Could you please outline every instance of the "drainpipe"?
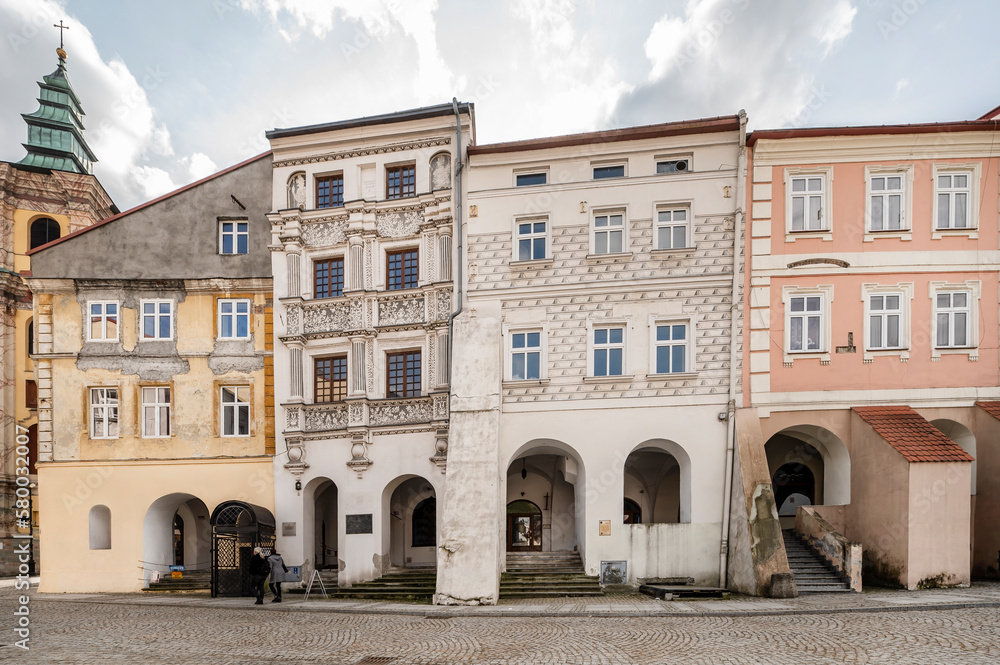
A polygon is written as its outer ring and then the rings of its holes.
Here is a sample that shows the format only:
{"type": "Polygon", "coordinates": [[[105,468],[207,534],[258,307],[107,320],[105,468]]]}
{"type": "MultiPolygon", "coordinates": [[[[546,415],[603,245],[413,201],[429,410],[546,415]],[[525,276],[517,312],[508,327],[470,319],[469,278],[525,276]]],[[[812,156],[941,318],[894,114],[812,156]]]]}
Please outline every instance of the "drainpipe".
{"type": "Polygon", "coordinates": [[[735,427],[735,413],[738,399],[742,402],[742,395],[736,391],[738,376],[736,354],[738,335],[738,317],[741,313],[740,286],[742,238],[741,233],[744,225],[745,213],[745,185],[747,162],[746,131],[747,116],[745,110],[741,109],[738,114],[740,122],[739,145],[736,190],[736,208],[734,218],[733,274],[732,279],[730,350],[729,402],[727,406],[728,423],[726,459],[724,478],[724,495],[722,515],[722,534],[720,550],[720,586],[726,587],[727,583],[730,520],[736,432],[735,427]]]}
{"type": "Polygon", "coordinates": [[[457,308],[450,316],[448,320],[449,337],[448,358],[448,377],[450,390],[453,361],[453,347],[454,341],[453,326],[454,320],[463,310],[463,264],[462,195],[462,174],[463,164],[462,159],[463,151],[461,137],[461,117],[457,98],[453,97],[453,108],[456,120],[456,183],[455,212],[457,248],[457,258],[456,262],[457,278],[455,282],[457,286],[457,308]]]}

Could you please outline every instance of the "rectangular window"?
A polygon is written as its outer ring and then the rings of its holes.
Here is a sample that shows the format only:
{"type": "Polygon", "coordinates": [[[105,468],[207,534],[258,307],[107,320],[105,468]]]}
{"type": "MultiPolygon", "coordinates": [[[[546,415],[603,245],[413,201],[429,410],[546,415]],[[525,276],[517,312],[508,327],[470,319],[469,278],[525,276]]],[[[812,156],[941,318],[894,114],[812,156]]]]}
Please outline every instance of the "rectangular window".
{"type": "Polygon", "coordinates": [[[823,326],[823,298],[819,295],[812,296],[795,296],[790,298],[789,327],[789,337],[790,351],[822,351],[822,345],[821,333],[823,326]]]}
{"type": "Polygon", "coordinates": [[[625,167],[622,163],[618,165],[598,166],[593,167],[593,179],[621,178],[625,176],[625,167]]]}
{"type": "Polygon", "coordinates": [[[219,249],[221,255],[248,254],[248,221],[224,221],[220,223],[220,240],[219,249]]]}
{"type": "Polygon", "coordinates": [[[547,172],[541,172],[539,173],[534,173],[516,174],[516,186],[520,187],[524,186],[541,185],[547,184],[547,172]]]}
{"type": "Polygon", "coordinates": [[[243,437],[250,436],[250,386],[225,386],[221,388],[222,422],[222,436],[229,437],[243,437]]]}
{"type": "Polygon", "coordinates": [[[347,396],[347,355],[314,359],[314,402],[319,403],[343,402],[347,396]]]}
{"type": "Polygon", "coordinates": [[[218,304],[218,339],[250,339],[250,314],[251,304],[250,300],[243,300],[219,299],[218,304]]]}
{"type": "Polygon", "coordinates": [[[791,189],[790,202],[792,231],[806,231],[825,230],[824,209],[824,189],[825,177],[821,175],[810,175],[798,177],[792,177],[790,183],[791,189]]]}
{"type": "Polygon", "coordinates": [[[971,187],[972,177],[970,173],[938,173],[937,178],[937,206],[936,225],[937,229],[966,229],[971,227],[969,206],[971,198],[971,187]]]}
{"type": "Polygon", "coordinates": [[[615,376],[622,375],[624,371],[624,327],[594,327],[593,332],[594,376],[615,376]]]}
{"type": "Polygon", "coordinates": [[[118,341],[118,302],[89,302],[88,306],[90,319],[88,333],[88,340],[93,341],[118,341]]]}
{"type": "Polygon", "coordinates": [[[657,211],[657,218],[655,224],[655,249],[675,249],[688,247],[688,232],[689,212],[685,209],[662,209],[657,211]]]}
{"type": "Polygon", "coordinates": [[[168,340],[172,338],[173,301],[142,301],[142,340],[168,340]]]}
{"type": "Polygon", "coordinates": [[[406,165],[404,166],[391,167],[386,169],[386,199],[396,199],[416,196],[415,181],[415,165],[406,165]]]}
{"type": "Polygon", "coordinates": [[[535,380],[541,378],[541,332],[518,332],[511,335],[511,380],[535,380]]]}
{"type": "Polygon", "coordinates": [[[870,231],[899,230],[905,228],[903,206],[905,174],[900,174],[877,175],[871,176],[869,181],[870,197],[870,231]]]}
{"type": "Polygon", "coordinates": [[[326,208],[343,206],[343,201],[344,183],[342,174],[332,176],[318,177],[315,179],[316,185],[316,208],[326,208]]]}
{"type": "Polygon", "coordinates": [[[419,350],[399,353],[393,353],[387,354],[387,390],[386,397],[391,398],[420,397],[421,385],[421,354],[419,350]]]}
{"type": "Polygon", "coordinates": [[[25,407],[29,409],[36,409],[38,404],[37,397],[38,392],[37,383],[33,380],[25,380],[25,407]]]}
{"type": "Polygon", "coordinates": [[[971,347],[970,333],[971,297],[969,292],[960,291],[958,292],[941,292],[936,294],[936,323],[935,346],[939,348],[971,347]]]}
{"type": "Polygon", "coordinates": [[[547,221],[540,221],[526,220],[517,222],[517,261],[525,261],[546,259],[547,221]]]}
{"type": "Polygon", "coordinates": [[[656,166],[656,173],[659,174],[685,172],[690,171],[690,163],[688,159],[676,159],[670,160],[657,161],[656,166]]]}
{"type": "Polygon", "coordinates": [[[902,307],[903,297],[899,294],[869,295],[869,350],[900,348],[901,344],[902,307]]]}
{"type": "Polygon", "coordinates": [[[418,284],[418,249],[412,249],[396,252],[387,253],[387,274],[386,285],[387,290],[396,290],[416,288],[418,284]]]}
{"type": "Polygon", "coordinates": [[[167,387],[143,387],[141,391],[142,399],[142,429],[144,438],[152,438],[169,437],[171,433],[170,424],[171,409],[170,398],[171,389],[167,387]]]}
{"type": "Polygon", "coordinates": [[[682,373],[687,372],[688,325],[681,323],[673,324],[657,324],[655,328],[655,374],[682,373]]]}
{"type": "Polygon", "coordinates": [[[117,388],[91,388],[90,393],[91,438],[110,439],[119,438],[119,396],[117,388]]]}
{"type": "Polygon", "coordinates": [[[624,213],[602,213],[594,216],[594,254],[620,253],[624,251],[624,213]]]}
{"type": "Polygon", "coordinates": [[[344,258],[339,258],[314,262],[314,298],[324,298],[339,297],[343,295],[344,283],[344,258]]]}

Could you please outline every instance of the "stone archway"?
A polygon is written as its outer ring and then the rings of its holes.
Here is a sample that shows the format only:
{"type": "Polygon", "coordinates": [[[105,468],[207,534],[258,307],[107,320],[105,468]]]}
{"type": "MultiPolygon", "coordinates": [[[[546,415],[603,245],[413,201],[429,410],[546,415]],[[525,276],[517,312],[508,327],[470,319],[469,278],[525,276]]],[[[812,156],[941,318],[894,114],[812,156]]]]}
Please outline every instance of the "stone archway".
{"type": "Polygon", "coordinates": [[[435,567],[437,563],[437,545],[439,526],[436,511],[437,492],[430,480],[418,475],[399,476],[387,485],[383,492],[383,532],[382,536],[383,572],[390,567],[406,568],[435,567]]]}
{"type": "MultiPolygon", "coordinates": [[[[800,476],[804,466],[813,477],[814,485],[812,503],[816,505],[846,505],[850,503],[851,483],[851,463],[847,447],[839,437],[823,427],[811,425],[798,425],[783,429],[770,437],[765,444],[769,472],[773,480],[777,471],[784,466],[786,471],[793,470],[785,465],[801,465],[797,468],[800,476]]],[[[776,496],[779,490],[775,487],[776,496]]]]}
{"type": "MultiPolygon", "coordinates": [[[[530,549],[538,551],[580,551],[582,556],[585,546],[586,487],[583,463],[577,452],[570,445],[554,440],[536,440],[522,445],[508,461],[506,477],[505,514],[507,504],[522,500],[530,502],[540,508],[540,533],[531,533],[530,549]]],[[[500,523],[506,525],[506,543],[513,543],[517,534],[512,534],[509,529],[518,527],[519,521],[510,522],[506,513],[500,523]]]]}
{"type": "Polygon", "coordinates": [[[198,497],[185,493],[175,493],[161,497],[153,502],[146,511],[143,523],[143,571],[144,579],[147,585],[154,571],[162,576],[169,574],[170,566],[176,565],[177,545],[175,530],[175,520],[179,516],[184,523],[182,547],[183,553],[183,564],[187,570],[209,570],[211,563],[211,541],[209,512],[205,503],[198,497]]]}

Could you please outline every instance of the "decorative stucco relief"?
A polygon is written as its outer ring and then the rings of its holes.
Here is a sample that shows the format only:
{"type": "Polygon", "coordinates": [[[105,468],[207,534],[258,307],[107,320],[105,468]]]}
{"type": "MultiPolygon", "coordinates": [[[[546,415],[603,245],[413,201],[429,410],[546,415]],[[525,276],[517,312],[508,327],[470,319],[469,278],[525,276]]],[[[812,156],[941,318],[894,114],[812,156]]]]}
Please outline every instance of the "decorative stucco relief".
{"type": "Polygon", "coordinates": [[[324,222],[303,224],[301,230],[301,236],[305,245],[313,247],[319,247],[330,246],[344,243],[346,239],[345,233],[346,221],[332,221],[330,222],[324,222]]]}
{"type": "Polygon", "coordinates": [[[398,325],[422,323],[424,319],[424,297],[420,297],[383,301],[379,301],[379,325],[398,325]]]}
{"type": "Polygon", "coordinates": [[[287,326],[286,327],[286,334],[291,335],[296,335],[301,334],[301,330],[300,326],[301,320],[301,311],[299,307],[293,306],[289,306],[286,311],[287,326]]]}
{"type": "Polygon", "coordinates": [[[430,422],[433,418],[433,408],[430,400],[406,400],[404,401],[391,401],[371,404],[369,408],[369,426],[388,426],[430,422]]]}
{"type": "Polygon", "coordinates": [[[365,327],[364,316],[364,301],[360,298],[354,298],[349,303],[349,314],[346,328],[352,330],[357,330],[365,327]]]}
{"type": "Polygon", "coordinates": [[[451,291],[440,291],[436,293],[437,309],[435,320],[446,320],[452,312],[451,291]]]}
{"type": "Polygon", "coordinates": [[[348,307],[344,305],[334,305],[325,307],[306,309],[304,313],[304,334],[317,333],[338,330],[343,330],[347,328],[349,316],[348,307]]]}
{"type": "Polygon", "coordinates": [[[441,394],[433,396],[433,414],[435,420],[444,420],[449,418],[449,394],[441,394]]]}
{"type": "Polygon", "coordinates": [[[313,407],[306,410],[305,415],[305,431],[309,432],[347,429],[348,417],[346,406],[341,405],[330,407],[313,407]]]}
{"type": "Polygon", "coordinates": [[[451,173],[451,169],[450,165],[451,161],[450,155],[446,153],[439,153],[432,158],[430,162],[431,178],[431,184],[432,190],[446,189],[450,188],[451,173]]]}
{"type": "Polygon", "coordinates": [[[300,410],[297,408],[287,408],[285,412],[286,418],[286,424],[285,429],[289,431],[299,430],[299,416],[300,410]]]}
{"type": "Polygon", "coordinates": [[[415,210],[400,211],[380,213],[376,217],[376,227],[379,235],[383,237],[398,237],[415,235],[419,230],[420,223],[423,218],[422,212],[415,210]]]}

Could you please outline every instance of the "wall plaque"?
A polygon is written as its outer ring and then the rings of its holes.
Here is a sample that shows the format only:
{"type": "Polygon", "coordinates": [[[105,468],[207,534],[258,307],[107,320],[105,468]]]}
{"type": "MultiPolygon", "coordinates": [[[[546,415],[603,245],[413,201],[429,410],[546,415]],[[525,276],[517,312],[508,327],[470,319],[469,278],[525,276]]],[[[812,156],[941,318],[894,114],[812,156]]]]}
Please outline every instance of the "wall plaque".
{"type": "Polygon", "coordinates": [[[346,515],[346,534],[372,534],[372,514],[357,514],[355,515],[346,515]]]}
{"type": "Polygon", "coordinates": [[[611,536],[611,520],[599,520],[599,536],[611,536]]]}
{"type": "Polygon", "coordinates": [[[296,522],[282,522],[282,537],[292,537],[296,536],[296,522]]]}

